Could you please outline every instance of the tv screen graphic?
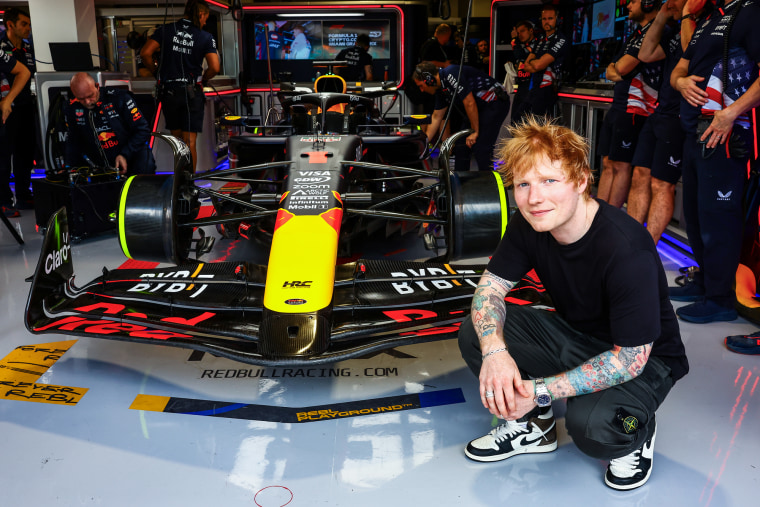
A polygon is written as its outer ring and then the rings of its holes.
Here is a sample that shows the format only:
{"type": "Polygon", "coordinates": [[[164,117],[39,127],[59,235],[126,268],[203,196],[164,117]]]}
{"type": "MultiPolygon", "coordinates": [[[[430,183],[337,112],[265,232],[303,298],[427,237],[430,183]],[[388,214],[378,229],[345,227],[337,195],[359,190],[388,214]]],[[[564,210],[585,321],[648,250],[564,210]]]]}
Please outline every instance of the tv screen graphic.
{"type": "Polygon", "coordinates": [[[594,4],[594,12],[591,35],[591,39],[595,40],[612,37],[614,36],[615,14],[616,7],[615,0],[603,0],[594,4]]]}
{"type": "Polygon", "coordinates": [[[376,21],[331,22],[323,21],[323,54],[325,59],[334,59],[341,50],[355,46],[357,37],[361,34],[366,34],[370,40],[369,54],[375,59],[391,59],[390,40],[390,20],[378,20],[376,21]]]}
{"type": "Polygon", "coordinates": [[[335,60],[340,51],[355,45],[358,36],[364,34],[370,38],[369,54],[373,57],[374,75],[392,80],[400,78],[400,24],[396,9],[390,9],[386,12],[368,12],[358,17],[319,16],[305,10],[302,15],[294,9],[289,9],[285,14],[270,10],[245,14],[243,22],[243,48],[246,79],[249,84],[265,84],[271,78],[273,82],[285,81],[303,83],[313,82],[318,75],[325,72],[324,66],[314,67],[313,61],[335,60]]]}
{"type": "Polygon", "coordinates": [[[269,59],[274,60],[317,60],[324,59],[322,51],[322,21],[296,20],[274,21],[258,22],[254,23],[255,37],[255,60],[267,60],[266,38],[269,37],[269,59]]]}

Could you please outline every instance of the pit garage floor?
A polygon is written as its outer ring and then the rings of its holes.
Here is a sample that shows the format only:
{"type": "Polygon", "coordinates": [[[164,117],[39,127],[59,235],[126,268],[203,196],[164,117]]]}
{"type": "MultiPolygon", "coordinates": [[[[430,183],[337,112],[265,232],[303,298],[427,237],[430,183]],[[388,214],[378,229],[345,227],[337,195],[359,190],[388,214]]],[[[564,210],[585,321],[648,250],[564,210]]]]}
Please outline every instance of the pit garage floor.
{"type": "MultiPolygon", "coordinates": [[[[20,247],[0,223],[0,362],[19,361],[18,352],[33,354],[20,361],[47,362],[48,368],[16,378],[60,388],[38,393],[64,393],[63,404],[46,403],[52,396],[19,401],[7,384],[0,384],[0,493],[3,506],[59,505],[150,506],[158,505],[297,506],[449,506],[524,505],[717,506],[756,505],[760,477],[760,392],[754,397],[760,376],[760,357],[737,355],[723,348],[725,335],[755,332],[755,326],[742,319],[729,323],[704,325],[680,324],[692,372],[677,384],[659,412],[653,476],[645,487],[629,492],[617,492],[603,485],[604,463],[581,455],[564,430],[564,403],[554,402],[560,433],[558,451],[543,455],[523,455],[489,465],[470,461],[461,452],[467,441],[490,430],[493,420],[479,402],[476,381],[461,360],[454,340],[403,347],[370,357],[309,369],[261,368],[180,349],[60,335],[31,335],[22,324],[28,288],[25,278],[33,274],[42,241],[31,212],[10,221],[22,231],[26,243],[20,247]],[[208,399],[250,406],[211,418],[199,408],[193,415],[155,411],[162,397],[185,398],[189,407],[208,399]],[[274,412],[296,420],[305,410],[333,409],[338,404],[353,416],[289,423],[268,422],[274,412]],[[363,415],[362,408],[400,405],[405,410],[363,415]],[[43,349],[65,351],[60,357],[43,349]]],[[[117,267],[125,260],[112,233],[75,243],[73,257],[80,285],[97,276],[103,266],[117,267]]],[[[661,252],[671,280],[688,259],[668,248],[661,252]]],[[[245,249],[232,242],[217,244],[218,255],[231,256],[245,249]]]]}

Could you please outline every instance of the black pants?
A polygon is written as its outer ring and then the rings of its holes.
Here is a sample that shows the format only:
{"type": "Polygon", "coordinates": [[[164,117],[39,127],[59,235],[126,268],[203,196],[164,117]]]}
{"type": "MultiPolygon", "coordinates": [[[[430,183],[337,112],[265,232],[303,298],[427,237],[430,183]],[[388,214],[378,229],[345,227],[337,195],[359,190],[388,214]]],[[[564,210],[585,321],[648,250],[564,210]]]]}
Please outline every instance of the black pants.
{"type": "MultiPolygon", "coordinates": [[[[493,150],[501,130],[501,126],[509,112],[510,105],[508,100],[496,100],[478,109],[479,129],[478,139],[471,149],[466,146],[465,139],[461,139],[453,149],[455,160],[455,171],[468,171],[470,166],[470,156],[474,157],[480,171],[493,170],[493,150]]],[[[469,121],[465,114],[464,128],[470,128],[469,121]]]]}
{"type": "Polygon", "coordinates": [[[13,195],[10,189],[10,177],[13,172],[17,200],[24,200],[31,197],[31,173],[33,169],[37,135],[36,124],[36,109],[34,102],[14,107],[3,128],[4,132],[0,136],[0,203],[7,205],[11,204],[13,195]]]}
{"type": "MultiPolygon", "coordinates": [[[[642,446],[655,430],[655,412],[673,386],[670,368],[658,358],[650,356],[644,371],[633,380],[604,390],[567,399],[566,428],[580,450],[591,457],[607,460],[624,456],[642,446]],[[630,415],[638,420],[638,429],[632,432],[625,432],[620,415],[630,415]]],[[[611,349],[610,344],[575,330],[554,312],[514,306],[507,309],[507,318],[504,330],[505,341],[524,378],[537,378],[555,375],[571,370],[590,358],[611,349]]],[[[478,337],[469,318],[460,326],[459,345],[463,358],[475,375],[479,376],[482,358],[478,337]]]]}
{"type": "MultiPolygon", "coordinates": [[[[685,139],[683,154],[683,206],[687,235],[696,261],[704,276],[704,285],[707,298],[725,307],[733,307],[735,297],[734,286],[743,238],[742,234],[744,221],[743,194],[747,178],[747,159],[737,160],[728,158],[725,145],[720,143],[708,158],[704,158],[702,145],[698,143],[696,134],[688,134],[685,139]]],[[[751,133],[735,126],[731,134],[745,137],[746,146],[753,147],[751,133]]]]}

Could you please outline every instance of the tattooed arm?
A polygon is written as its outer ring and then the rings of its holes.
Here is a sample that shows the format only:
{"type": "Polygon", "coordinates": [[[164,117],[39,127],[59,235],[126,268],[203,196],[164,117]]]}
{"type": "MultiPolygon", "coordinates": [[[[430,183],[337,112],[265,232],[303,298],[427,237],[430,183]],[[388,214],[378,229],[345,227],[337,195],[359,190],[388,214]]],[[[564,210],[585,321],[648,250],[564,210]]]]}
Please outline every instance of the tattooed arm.
{"type": "Polygon", "coordinates": [[[553,399],[572,397],[599,391],[618,385],[631,380],[638,376],[643,370],[646,364],[652,347],[652,343],[634,347],[623,347],[615,346],[611,349],[591,358],[577,367],[560,375],[545,378],[545,382],[553,399]]]}
{"type": "MultiPolygon", "coordinates": [[[[495,416],[505,417],[515,410],[520,398],[526,399],[533,396],[522,380],[519,369],[507,350],[488,355],[483,360],[479,376],[481,400],[484,406],[495,416]],[[493,392],[493,396],[486,397],[485,392],[493,392]]],[[[482,354],[506,348],[503,336],[506,312],[505,296],[515,286],[516,282],[505,280],[486,270],[481,278],[473,298],[471,315],[473,324],[479,339],[482,354]]]]}
{"type": "Polygon", "coordinates": [[[471,310],[472,321],[480,341],[483,354],[495,349],[504,347],[504,342],[502,336],[502,330],[505,322],[506,306],[504,299],[507,293],[515,286],[515,282],[505,280],[493,274],[486,270],[481,278],[474,294],[471,310]]]}

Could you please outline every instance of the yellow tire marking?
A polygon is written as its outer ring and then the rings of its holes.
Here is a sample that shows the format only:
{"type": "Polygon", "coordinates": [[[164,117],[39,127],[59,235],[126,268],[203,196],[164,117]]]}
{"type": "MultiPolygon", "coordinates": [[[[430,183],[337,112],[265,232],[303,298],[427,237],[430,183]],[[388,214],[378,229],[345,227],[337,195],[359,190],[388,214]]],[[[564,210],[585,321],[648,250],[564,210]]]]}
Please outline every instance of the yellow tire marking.
{"type": "Polygon", "coordinates": [[[0,399],[45,403],[63,405],[76,405],[88,390],[84,388],[37,383],[36,381],[68,351],[78,340],[69,340],[60,342],[19,346],[0,361],[0,399]]]}

